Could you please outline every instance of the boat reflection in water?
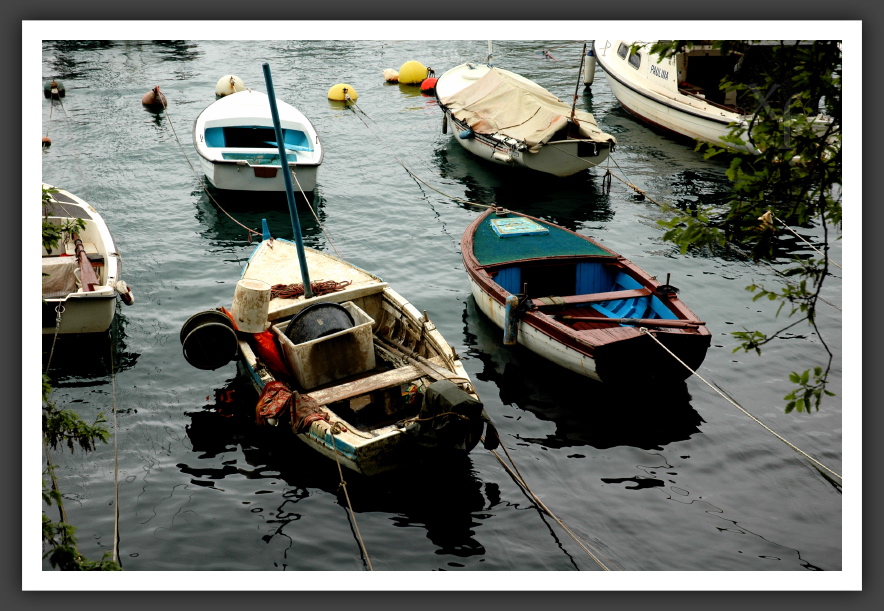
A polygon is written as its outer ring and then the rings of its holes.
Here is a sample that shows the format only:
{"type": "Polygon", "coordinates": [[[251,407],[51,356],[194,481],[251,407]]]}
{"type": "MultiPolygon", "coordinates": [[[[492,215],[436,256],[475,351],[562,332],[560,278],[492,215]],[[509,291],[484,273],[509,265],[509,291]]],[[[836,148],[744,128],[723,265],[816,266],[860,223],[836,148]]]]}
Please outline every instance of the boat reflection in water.
{"type": "Polygon", "coordinates": [[[618,446],[629,446],[647,450],[659,450],[671,443],[689,439],[699,431],[704,421],[690,403],[691,397],[684,381],[640,387],[596,382],[551,363],[520,345],[508,346],[503,345],[503,332],[479,311],[473,298],[469,297],[466,302],[463,318],[467,356],[479,360],[483,365],[482,371],[473,375],[477,380],[493,382],[499,388],[501,402],[532,413],[539,419],[555,422],[556,432],[545,438],[533,438],[520,435],[521,440],[551,448],[577,447],[587,445],[600,449],[618,446]]]}
{"type": "MultiPolygon", "coordinates": [[[[193,484],[224,491],[224,478],[247,478],[255,481],[254,490],[265,490],[270,481],[282,481],[287,488],[273,501],[263,500],[268,504],[279,503],[277,510],[264,513],[274,527],[273,534],[265,537],[281,536],[302,539],[304,534],[285,533],[285,529],[300,517],[297,503],[320,490],[334,496],[338,505],[345,509],[351,506],[355,514],[387,513],[396,527],[425,528],[427,537],[438,548],[437,553],[459,557],[482,556],[487,552],[475,533],[485,513],[501,501],[498,484],[483,482],[477,478],[469,455],[457,457],[448,462],[431,461],[410,465],[390,474],[381,474],[367,477],[345,469],[346,495],[341,485],[341,476],[334,461],[326,459],[304,444],[289,443],[269,429],[254,424],[254,412],[258,396],[247,377],[239,375],[215,392],[211,403],[185,413],[191,423],[185,428],[196,460],[177,465],[181,471],[189,475],[193,484]]],[[[371,539],[371,534],[363,530],[366,539],[371,539]]],[[[316,511],[305,507],[302,512],[316,511]]]]}
{"type": "Polygon", "coordinates": [[[128,323],[118,304],[116,314],[108,331],[101,333],[66,335],[42,335],[42,369],[51,379],[52,387],[57,388],[82,385],[86,380],[91,384],[109,384],[111,380],[110,376],[133,367],[140,355],[127,350],[126,340],[127,338],[126,327],[128,323]]]}

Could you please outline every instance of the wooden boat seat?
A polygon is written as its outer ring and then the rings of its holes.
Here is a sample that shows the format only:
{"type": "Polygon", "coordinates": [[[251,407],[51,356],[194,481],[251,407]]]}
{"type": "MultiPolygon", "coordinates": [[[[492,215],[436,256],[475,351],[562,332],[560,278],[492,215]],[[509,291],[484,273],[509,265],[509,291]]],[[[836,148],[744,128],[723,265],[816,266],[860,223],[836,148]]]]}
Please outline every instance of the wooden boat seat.
{"type": "Polygon", "coordinates": [[[553,296],[532,299],[531,301],[534,306],[542,309],[546,308],[612,301],[650,296],[652,294],[650,289],[644,288],[633,289],[581,295],[553,296]]]}
{"type": "MultiPolygon", "coordinates": [[[[340,383],[335,383],[328,387],[310,391],[306,393],[314,399],[321,405],[329,405],[335,402],[349,399],[372,392],[383,390],[411,382],[416,379],[427,375],[425,370],[415,365],[404,365],[394,369],[377,373],[351,381],[340,383]]],[[[441,359],[435,357],[429,361],[436,364],[441,363],[441,359]]]]}

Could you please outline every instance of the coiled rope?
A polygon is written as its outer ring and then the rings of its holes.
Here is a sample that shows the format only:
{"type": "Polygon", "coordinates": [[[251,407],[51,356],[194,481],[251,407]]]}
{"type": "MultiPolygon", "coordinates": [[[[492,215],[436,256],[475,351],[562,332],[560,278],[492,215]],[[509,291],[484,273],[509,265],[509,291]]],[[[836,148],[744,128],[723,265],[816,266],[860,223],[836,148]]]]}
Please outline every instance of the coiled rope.
{"type": "MultiPolygon", "coordinates": [[[[304,294],[304,286],[302,282],[295,284],[277,284],[272,286],[270,294],[271,298],[294,299],[304,294]]],[[[311,282],[311,289],[315,297],[330,293],[339,291],[352,283],[349,280],[340,282],[330,280],[328,281],[319,281],[311,282]]]]}
{"type": "Polygon", "coordinates": [[[842,480],[841,476],[790,442],[766,425],[718,388],[703,378],[700,374],[693,370],[686,364],[659,340],[645,327],[640,327],[640,333],[648,335],[661,347],[692,374],[698,378],[717,393],[778,439],[822,469],[828,472],[840,480],[842,480]]]}

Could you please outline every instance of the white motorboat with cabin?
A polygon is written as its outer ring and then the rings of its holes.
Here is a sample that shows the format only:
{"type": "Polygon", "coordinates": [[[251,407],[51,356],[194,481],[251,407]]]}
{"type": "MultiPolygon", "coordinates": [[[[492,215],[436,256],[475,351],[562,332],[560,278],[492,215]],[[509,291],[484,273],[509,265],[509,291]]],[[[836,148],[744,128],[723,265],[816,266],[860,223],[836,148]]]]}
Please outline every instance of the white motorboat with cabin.
{"type": "Polygon", "coordinates": [[[113,322],[118,294],[126,305],[131,305],[134,300],[131,290],[120,278],[122,262],[108,227],[96,209],[80,198],[64,190],[57,189],[44,183],[43,188],[49,195],[43,206],[43,217],[45,222],[69,228],[54,247],[42,250],[42,334],[66,334],[97,333],[107,331],[113,322]],[[85,227],[72,227],[72,222],[81,219],[85,227]]]}
{"type": "MultiPolygon", "coordinates": [[[[690,46],[668,58],[661,59],[649,50],[656,41],[596,40],[593,44],[595,58],[606,74],[612,91],[622,107],[643,122],[677,135],[746,152],[758,153],[749,141],[749,131],[743,133],[744,145],[738,146],[723,142],[722,137],[729,135],[734,124],[748,127],[758,101],[739,98],[736,90],[721,90],[720,85],[724,76],[734,77],[736,72],[751,73],[754,63],[763,61],[765,44],[750,45],[746,52],[723,53],[708,41],[692,41],[690,46]]],[[[813,120],[823,126],[830,120],[820,114],[813,120]]]]}
{"type": "Polygon", "coordinates": [[[474,155],[498,164],[526,168],[558,176],[569,176],[602,163],[614,149],[617,139],[602,131],[591,113],[579,109],[567,103],[536,83],[518,74],[492,66],[490,53],[486,63],[465,63],[450,69],[440,76],[435,85],[436,98],[443,112],[443,132],[451,128],[458,143],[474,155]]]}
{"type": "MultiPolygon", "coordinates": [[[[268,98],[263,92],[246,89],[219,98],[200,113],[194,123],[193,139],[203,172],[212,184],[219,189],[239,191],[256,191],[285,192],[285,187],[268,98]]],[[[317,183],[317,171],[323,159],[323,148],[315,128],[302,112],[281,100],[276,100],[288,162],[295,189],[305,193],[314,191],[317,183]]]]}

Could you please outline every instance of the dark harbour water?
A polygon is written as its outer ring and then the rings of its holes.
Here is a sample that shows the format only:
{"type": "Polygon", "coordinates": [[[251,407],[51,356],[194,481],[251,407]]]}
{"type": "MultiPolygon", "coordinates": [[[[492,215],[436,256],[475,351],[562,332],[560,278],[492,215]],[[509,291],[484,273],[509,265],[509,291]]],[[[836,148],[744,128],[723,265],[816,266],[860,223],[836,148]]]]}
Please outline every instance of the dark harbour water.
{"type": "MultiPolygon", "coordinates": [[[[523,350],[504,347],[501,333],[475,309],[461,260],[459,236],[482,208],[458,200],[506,206],[596,237],[652,274],[670,274],[682,297],[714,333],[713,344],[699,373],[785,439],[844,476],[844,442],[858,436],[857,416],[842,415],[842,405],[860,406],[859,386],[842,385],[842,272],[835,267],[824,288],[818,323],[834,358],[830,389],[838,394],[812,415],[783,413],[789,372],[825,362],[825,350],[813,330],[800,325],[756,355],[737,352],[730,332],[744,328],[773,331],[786,325],[773,303],[752,301],[744,286],[759,281],[775,286],[781,281],[769,266],[753,264],[731,252],[682,254],[661,239],[662,210],[614,179],[610,193],[603,192],[602,169],[561,180],[484,164],[441,132],[441,111],[415,87],[385,84],[381,72],[415,59],[440,73],[460,62],[485,58],[486,41],[297,41],[43,42],[41,79],[59,78],[67,88],[62,108],[33,93],[32,105],[41,104],[41,133],[54,143],[41,153],[42,180],[81,195],[104,215],[117,241],[137,303],[119,309],[112,340],[57,341],[50,368],[55,400],[89,419],[116,406],[121,574],[110,587],[145,587],[133,573],[158,572],[147,587],[162,589],[319,589],[312,575],[252,581],[226,571],[348,571],[345,585],[332,574],[338,589],[484,588],[523,589],[819,588],[838,584],[855,565],[860,524],[850,518],[861,489],[854,474],[845,491],[695,376],[676,388],[609,388],[557,368],[523,350]],[[230,303],[243,264],[252,250],[245,231],[209,200],[197,177],[190,129],[198,113],[213,100],[216,81],[231,73],[264,91],[261,63],[270,63],[277,96],[301,109],[315,124],[327,149],[312,207],[298,207],[306,245],[334,253],[381,276],[432,318],[463,360],[508,452],[533,492],[611,568],[644,573],[605,572],[556,521],[540,513],[492,454],[478,446],[463,464],[418,469],[376,482],[346,476],[352,517],[334,464],[296,446],[283,448],[247,426],[240,414],[256,399],[231,364],[213,372],[194,369],[182,357],[178,331],[190,314],[230,303]],[[363,116],[326,100],[328,88],[344,81],[356,89],[363,116]],[[146,112],[139,99],[157,83],[169,99],[168,113],[146,112]],[[370,575],[355,534],[354,517],[374,571],[370,575]],[[428,184],[412,179],[398,159],[428,184]]],[[[727,201],[725,163],[705,160],[692,147],[649,130],[623,113],[599,69],[592,89],[579,88],[578,104],[619,140],[611,170],[657,199],[687,206],[727,201]]],[[[55,453],[67,511],[85,554],[95,560],[114,546],[114,442],[87,455],[55,453]]],[[[575,94],[582,45],[564,40],[494,42],[495,64],[528,76],[566,100],[575,94]]],[[[291,236],[284,197],[214,195],[235,221],[257,230],[265,217],[275,235],[291,236]]],[[[39,556],[36,518],[23,572],[52,570],[39,556]]],[[[23,447],[24,473],[34,475],[44,460],[36,442],[23,447]]],[[[39,359],[34,350],[23,370],[35,389],[39,359]]],[[[81,587],[81,581],[55,573],[62,587],[81,587]]],[[[811,242],[821,234],[811,226],[796,229],[811,242]]],[[[830,257],[842,265],[842,243],[835,242],[830,257]]],[[[32,496],[36,515],[37,490],[25,485],[25,507],[32,496]]],[[[36,427],[36,412],[25,417],[25,428],[36,427]]],[[[38,177],[24,175],[24,194],[38,177]]]]}

